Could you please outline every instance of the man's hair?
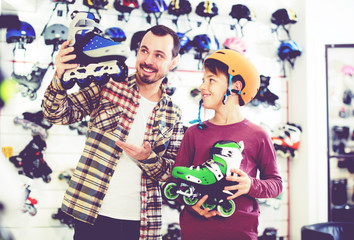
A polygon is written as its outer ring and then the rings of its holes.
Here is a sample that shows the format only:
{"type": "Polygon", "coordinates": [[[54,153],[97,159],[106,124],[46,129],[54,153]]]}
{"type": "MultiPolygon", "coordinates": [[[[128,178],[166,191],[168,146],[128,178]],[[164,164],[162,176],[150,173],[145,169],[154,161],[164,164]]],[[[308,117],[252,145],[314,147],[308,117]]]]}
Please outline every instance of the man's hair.
{"type": "Polygon", "coordinates": [[[175,31],[163,25],[156,25],[146,30],[142,38],[150,31],[155,35],[159,36],[163,36],[170,35],[173,39],[173,44],[172,55],[174,59],[177,55],[178,56],[180,49],[180,41],[178,36],[175,31]]]}

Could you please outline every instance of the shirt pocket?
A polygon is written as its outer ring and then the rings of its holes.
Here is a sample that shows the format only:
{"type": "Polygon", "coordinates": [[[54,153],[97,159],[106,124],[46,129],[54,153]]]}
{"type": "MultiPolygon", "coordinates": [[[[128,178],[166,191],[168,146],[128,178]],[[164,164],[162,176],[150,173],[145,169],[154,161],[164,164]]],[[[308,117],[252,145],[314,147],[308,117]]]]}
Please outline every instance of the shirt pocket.
{"type": "Polygon", "coordinates": [[[96,115],[94,117],[93,123],[94,127],[106,132],[114,131],[117,127],[120,118],[123,112],[123,108],[117,105],[116,105],[108,100],[104,99],[101,102],[96,115]]]}
{"type": "Polygon", "coordinates": [[[162,155],[164,153],[168,146],[170,142],[173,131],[173,128],[168,128],[164,127],[164,128],[158,130],[158,133],[155,139],[154,151],[162,155]]]}

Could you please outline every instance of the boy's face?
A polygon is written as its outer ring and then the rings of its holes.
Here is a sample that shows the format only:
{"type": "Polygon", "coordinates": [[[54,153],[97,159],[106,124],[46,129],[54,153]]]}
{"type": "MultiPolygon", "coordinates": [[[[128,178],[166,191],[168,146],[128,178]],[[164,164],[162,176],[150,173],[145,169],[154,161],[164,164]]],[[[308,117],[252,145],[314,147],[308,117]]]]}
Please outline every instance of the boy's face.
{"type": "Polygon", "coordinates": [[[203,107],[216,110],[217,109],[221,106],[223,105],[222,101],[228,87],[228,78],[225,74],[218,71],[217,72],[216,74],[212,73],[209,69],[206,68],[204,72],[203,81],[199,88],[200,88],[203,101],[203,107]]]}
{"type": "Polygon", "coordinates": [[[173,43],[173,39],[171,35],[160,36],[154,35],[150,30],[143,38],[138,51],[137,56],[136,65],[136,69],[141,81],[148,84],[151,84],[160,80],[164,78],[168,71],[172,70],[176,66],[178,62],[178,58],[173,58],[172,55],[173,43]]]}

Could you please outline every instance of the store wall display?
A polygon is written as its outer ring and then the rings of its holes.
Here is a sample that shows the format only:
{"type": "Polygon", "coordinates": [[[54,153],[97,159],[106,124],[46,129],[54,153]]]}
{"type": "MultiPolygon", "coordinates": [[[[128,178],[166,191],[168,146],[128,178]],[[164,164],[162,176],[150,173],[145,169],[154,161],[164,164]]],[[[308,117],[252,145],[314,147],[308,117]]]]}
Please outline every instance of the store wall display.
{"type": "MultiPolygon", "coordinates": [[[[14,146],[14,157],[20,153],[36,134],[16,125],[13,121],[16,116],[20,116],[25,112],[35,113],[40,107],[44,92],[54,74],[53,59],[61,43],[66,37],[65,31],[58,34],[51,31],[51,26],[70,27],[72,12],[76,10],[89,12],[99,19],[98,27],[106,37],[123,44],[130,45],[130,53],[126,60],[126,71],[130,74],[134,72],[135,64],[135,50],[140,40],[137,33],[142,31],[157,23],[166,25],[179,32],[182,44],[180,64],[167,81],[171,91],[171,96],[183,110],[183,120],[186,127],[190,126],[189,121],[194,119],[198,111],[200,96],[198,89],[202,79],[201,63],[206,56],[215,50],[228,47],[241,52],[255,64],[264,81],[262,94],[257,99],[261,104],[255,106],[250,103],[243,109],[247,118],[259,124],[264,124],[274,130],[278,124],[283,124],[288,121],[287,82],[293,80],[284,76],[282,63],[277,54],[279,39],[276,32],[272,32],[273,25],[271,21],[272,13],[282,6],[275,0],[267,7],[259,0],[245,5],[249,11],[241,12],[241,15],[231,15],[233,3],[226,1],[131,1],[119,0],[111,1],[103,8],[88,7],[83,1],[55,0],[36,0],[37,7],[30,10],[17,12],[20,20],[28,22],[33,28],[36,37],[25,45],[25,49],[17,50],[13,58],[11,53],[16,42],[0,41],[1,56],[0,62],[4,77],[12,77],[14,72],[18,75],[15,79],[26,78],[27,82],[36,82],[37,86],[33,87],[37,97],[30,101],[19,93],[12,97],[0,111],[0,147],[14,146]],[[33,66],[46,70],[38,74],[33,73],[33,66]],[[116,40],[109,30],[120,31],[116,40]],[[242,35],[239,31],[242,24],[242,35]]],[[[34,217],[21,213],[22,205],[12,211],[17,213],[5,217],[1,223],[19,239],[44,239],[72,239],[71,222],[64,219],[58,211],[66,186],[57,176],[67,169],[75,166],[80,156],[88,126],[84,122],[75,126],[53,126],[47,130],[48,136],[46,140],[47,148],[42,155],[52,170],[51,181],[45,184],[39,179],[29,179],[19,175],[15,178],[25,184],[30,183],[31,193],[38,201],[36,205],[37,213],[34,217]]],[[[277,156],[284,183],[284,192],[279,198],[264,203],[260,202],[261,212],[259,231],[260,235],[268,228],[275,228],[278,236],[289,237],[289,221],[288,210],[289,204],[287,178],[289,157],[277,156]]],[[[164,234],[168,234],[168,225],[178,222],[178,207],[172,208],[164,204],[164,234]]],[[[202,109],[201,114],[202,119],[207,119],[210,113],[202,109]]],[[[8,171],[16,172],[18,170],[12,165],[8,165],[8,171]]],[[[8,158],[1,154],[0,160],[9,162],[8,158]]],[[[80,87],[74,86],[67,91],[77,91],[80,87]]],[[[3,9],[3,11],[11,13],[11,9],[3,9]]],[[[85,1],[92,3],[96,1],[85,1]]]]}

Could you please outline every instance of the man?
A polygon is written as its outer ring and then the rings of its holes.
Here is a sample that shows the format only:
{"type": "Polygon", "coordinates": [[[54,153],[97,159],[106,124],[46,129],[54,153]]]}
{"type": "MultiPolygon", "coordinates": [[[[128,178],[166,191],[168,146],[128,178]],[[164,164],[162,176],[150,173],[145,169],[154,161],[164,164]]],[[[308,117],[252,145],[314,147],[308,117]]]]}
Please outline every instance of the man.
{"type": "Polygon", "coordinates": [[[139,46],[136,63],[136,73],[127,77],[126,81],[120,82],[110,81],[103,87],[93,84],[75,93],[68,95],[61,85],[60,80],[66,70],[77,67],[77,64],[65,63],[76,58],[73,53],[73,47],[68,47],[68,42],[63,43],[56,57],[56,73],[44,96],[43,107],[44,116],[53,124],[69,124],[79,121],[86,115],[90,115],[89,128],[85,145],[82,155],[70,182],[63,201],[62,210],[76,219],[74,240],[105,239],[125,239],[161,239],[161,209],[162,201],[159,186],[159,181],[164,181],[170,174],[183,134],[180,109],[175,105],[167,95],[161,83],[168,72],[176,67],[179,60],[178,54],[180,46],[178,37],[174,31],[162,25],[156,25],[146,31],[139,46]]]}

